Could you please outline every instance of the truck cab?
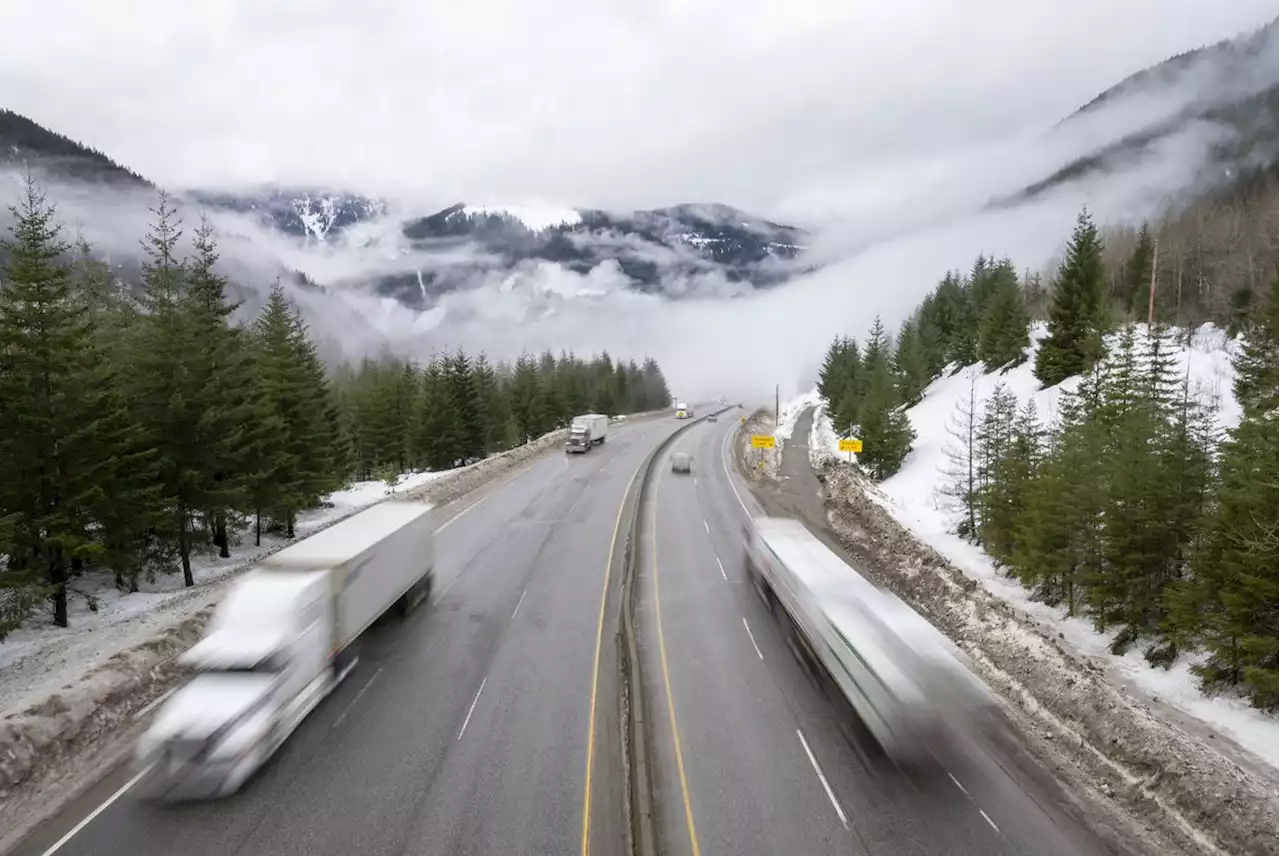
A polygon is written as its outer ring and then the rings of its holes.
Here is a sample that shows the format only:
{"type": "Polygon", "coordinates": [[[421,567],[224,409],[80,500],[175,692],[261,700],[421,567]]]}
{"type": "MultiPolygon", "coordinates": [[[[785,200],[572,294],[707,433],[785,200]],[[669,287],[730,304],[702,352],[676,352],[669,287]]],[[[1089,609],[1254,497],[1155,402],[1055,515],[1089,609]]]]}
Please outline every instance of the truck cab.
{"type": "Polygon", "coordinates": [[[136,762],[155,767],[149,788],[151,795],[172,798],[217,796],[236,791],[246,778],[270,756],[328,691],[336,676],[326,667],[328,641],[332,636],[332,615],[328,608],[328,579],[325,573],[283,574],[254,569],[218,605],[205,637],[180,657],[180,663],[194,672],[194,676],[168,699],[136,748],[136,762]]]}

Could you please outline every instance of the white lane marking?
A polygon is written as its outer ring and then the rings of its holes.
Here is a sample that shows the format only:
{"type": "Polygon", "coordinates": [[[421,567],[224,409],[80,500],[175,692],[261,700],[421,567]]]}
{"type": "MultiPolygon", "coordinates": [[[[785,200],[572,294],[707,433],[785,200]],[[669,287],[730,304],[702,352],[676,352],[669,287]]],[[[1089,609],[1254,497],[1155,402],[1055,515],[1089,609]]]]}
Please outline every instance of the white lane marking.
{"type": "Polygon", "coordinates": [[[829,799],[836,811],[843,825],[848,829],[848,820],[809,746],[801,730],[797,729],[796,733],[799,737],[803,747],[829,799]]]}
{"type": "Polygon", "coordinates": [[[956,786],[967,797],[972,798],[968,792],[955,776],[948,771],[948,776],[953,782],[956,786]]]}
{"type": "Polygon", "coordinates": [[[458,735],[458,739],[461,739],[473,713],[479,698],[487,681],[487,676],[482,682],[472,702],[458,735]]]}
{"type": "Polygon", "coordinates": [[[998,827],[987,814],[984,810],[980,808],[979,811],[981,815],[992,828],[992,829],[998,833],[1001,833],[998,827]]]}
{"type": "Polygon", "coordinates": [[[527,586],[522,593],[516,606],[512,614],[511,618],[514,619],[518,613],[520,608],[527,593],[527,586]]]}
{"type": "Polygon", "coordinates": [[[151,764],[142,769],[75,826],[43,853],[42,856],[51,856],[62,847],[145,776],[155,764],[151,764]]]}
{"type": "Polygon", "coordinates": [[[744,512],[750,517],[751,513],[735,485],[728,466],[728,450],[729,440],[733,435],[733,430],[726,434],[725,440],[722,444],[722,465],[729,484],[733,492],[744,512]]]}
{"type": "Polygon", "coordinates": [[[370,687],[382,671],[381,666],[368,680],[362,688],[357,693],[335,721],[332,727],[336,728],[343,722],[349,713],[370,687]]]}
{"type": "Polygon", "coordinates": [[[743,617],[742,621],[752,645],[760,660],[763,660],[763,656],[757,644],[753,634],[745,617],[743,617]]]}
{"type": "Polygon", "coordinates": [[[149,703],[133,715],[134,720],[140,719],[164,702],[176,690],[170,689],[149,703]]]}
{"type": "Polygon", "coordinates": [[[497,491],[495,490],[486,494],[465,507],[438,527],[436,531],[437,534],[443,531],[454,522],[485,501],[497,491]]]}
{"type": "Polygon", "coordinates": [[[704,518],[703,522],[704,524],[704,529],[706,530],[707,534],[710,534],[710,530],[709,525],[705,518],[704,518]]]}
{"type": "Polygon", "coordinates": [[[717,555],[716,561],[723,578],[727,581],[727,575],[724,568],[723,564],[717,555]]]}

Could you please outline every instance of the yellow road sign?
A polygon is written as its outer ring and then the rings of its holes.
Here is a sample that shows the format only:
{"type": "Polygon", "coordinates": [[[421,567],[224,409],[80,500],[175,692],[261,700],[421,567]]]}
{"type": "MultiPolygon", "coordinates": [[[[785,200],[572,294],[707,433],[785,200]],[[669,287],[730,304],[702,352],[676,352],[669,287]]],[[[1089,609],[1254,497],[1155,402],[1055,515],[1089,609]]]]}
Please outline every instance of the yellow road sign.
{"type": "Polygon", "coordinates": [[[861,453],[863,449],[862,439],[847,438],[839,440],[839,447],[840,451],[844,452],[861,453]]]}
{"type": "Polygon", "coordinates": [[[762,449],[773,449],[775,446],[775,438],[770,435],[752,435],[752,447],[762,449]]]}

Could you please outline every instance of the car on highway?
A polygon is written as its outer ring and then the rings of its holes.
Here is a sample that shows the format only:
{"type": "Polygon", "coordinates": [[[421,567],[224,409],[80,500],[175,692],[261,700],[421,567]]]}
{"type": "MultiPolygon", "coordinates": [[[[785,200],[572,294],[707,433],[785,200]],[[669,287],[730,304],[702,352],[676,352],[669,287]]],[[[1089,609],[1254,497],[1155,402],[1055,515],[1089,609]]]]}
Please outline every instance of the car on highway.
{"type": "Polygon", "coordinates": [[[710,422],[717,422],[717,416],[713,415],[707,417],[707,421],[710,422]]]}
{"type": "Polygon", "coordinates": [[[687,453],[677,453],[672,456],[672,472],[679,473],[690,473],[692,468],[692,457],[687,453]]]}

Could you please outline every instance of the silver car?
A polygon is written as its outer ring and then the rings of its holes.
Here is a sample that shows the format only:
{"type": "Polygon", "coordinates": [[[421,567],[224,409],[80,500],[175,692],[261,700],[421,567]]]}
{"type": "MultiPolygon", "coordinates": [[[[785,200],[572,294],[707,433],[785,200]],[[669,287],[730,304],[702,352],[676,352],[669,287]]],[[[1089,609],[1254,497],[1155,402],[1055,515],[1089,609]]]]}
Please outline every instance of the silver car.
{"type": "Polygon", "coordinates": [[[687,453],[677,453],[672,456],[672,472],[677,473],[690,473],[692,469],[692,457],[687,453]]]}

